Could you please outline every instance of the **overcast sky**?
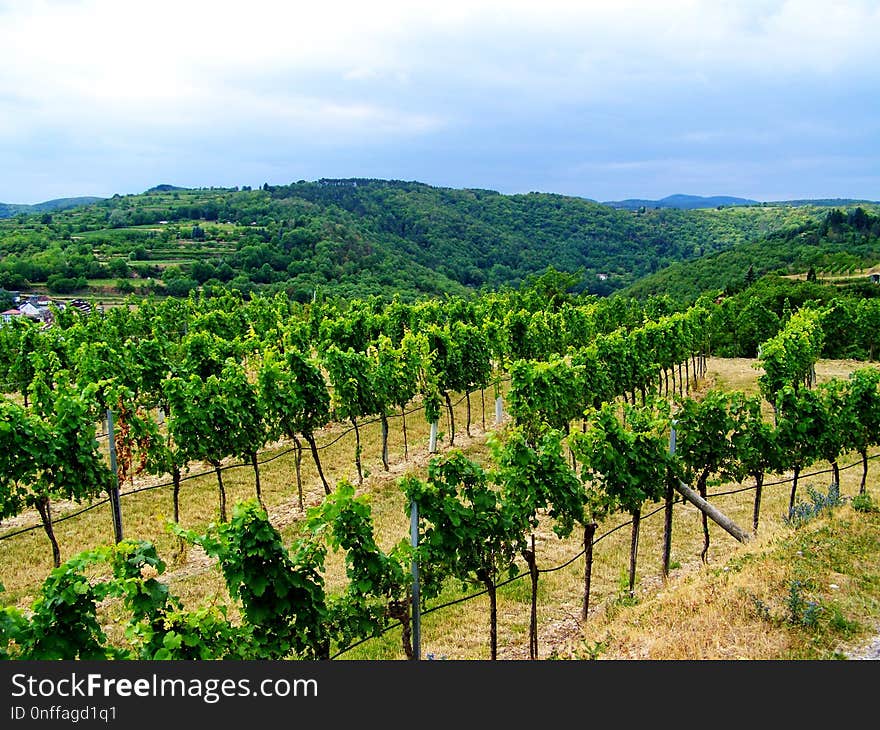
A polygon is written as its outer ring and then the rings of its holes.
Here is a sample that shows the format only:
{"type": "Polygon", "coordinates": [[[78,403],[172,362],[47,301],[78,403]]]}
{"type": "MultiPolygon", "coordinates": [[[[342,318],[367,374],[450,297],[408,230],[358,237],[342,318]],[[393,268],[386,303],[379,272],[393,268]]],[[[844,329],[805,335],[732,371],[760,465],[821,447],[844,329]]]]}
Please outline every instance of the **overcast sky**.
{"type": "Polygon", "coordinates": [[[434,0],[324,1],[213,0],[0,0],[0,202],[33,203],[58,197],[136,193],[163,182],[188,187],[281,184],[324,177],[368,177],[416,180],[439,186],[488,188],[507,193],[535,191],[564,193],[604,201],[631,197],[658,198],[675,193],[734,195],[762,200],[838,197],[880,199],[880,0],[728,2],[703,0],[606,1],[434,0]]]}

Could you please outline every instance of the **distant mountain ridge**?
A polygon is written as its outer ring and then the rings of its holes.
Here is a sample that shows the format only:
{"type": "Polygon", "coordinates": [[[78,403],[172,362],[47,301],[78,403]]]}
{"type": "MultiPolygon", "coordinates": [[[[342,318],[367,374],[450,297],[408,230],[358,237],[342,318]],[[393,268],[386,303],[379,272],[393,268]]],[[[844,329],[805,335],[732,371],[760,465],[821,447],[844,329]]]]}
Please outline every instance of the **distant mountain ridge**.
{"type": "Polygon", "coordinates": [[[730,196],[702,196],[682,194],[674,194],[658,200],[642,199],[628,199],[617,201],[607,201],[601,204],[611,207],[623,209],[634,210],[641,208],[664,208],[691,209],[712,208],[723,206],[761,205],[760,201],[730,196]]]}
{"type": "Polygon", "coordinates": [[[515,286],[548,268],[579,275],[576,290],[605,296],[675,262],[693,259],[808,222],[815,214],[810,207],[723,206],[721,210],[661,208],[641,212],[616,209],[578,197],[544,193],[505,195],[491,190],[442,188],[412,181],[349,178],[252,187],[182,189],[165,181],[144,193],[106,198],[98,202],[51,214],[31,214],[19,225],[17,216],[0,221],[0,287],[19,291],[38,283],[55,293],[61,288],[80,293],[109,286],[120,291],[149,289],[178,296],[204,285],[226,285],[244,291],[283,292],[300,302],[310,301],[318,290],[338,296],[397,296],[412,298],[515,286]]]}
{"type": "Polygon", "coordinates": [[[26,214],[41,213],[65,210],[79,206],[98,202],[104,199],[99,197],[83,196],[84,197],[60,198],[47,201],[31,205],[25,204],[14,204],[0,203],[0,218],[9,218],[22,213],[26,214]]]}

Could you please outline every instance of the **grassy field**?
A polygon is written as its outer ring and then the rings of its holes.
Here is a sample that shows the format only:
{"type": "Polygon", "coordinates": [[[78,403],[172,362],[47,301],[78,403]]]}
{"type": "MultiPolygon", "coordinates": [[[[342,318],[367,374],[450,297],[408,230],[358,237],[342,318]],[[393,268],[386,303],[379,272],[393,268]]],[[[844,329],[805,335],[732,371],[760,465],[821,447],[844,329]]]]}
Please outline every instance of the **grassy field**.
{"type": "MultiPolygon", "coordinates": [[[[539,658],[824,659],[838,657],[876,633],[880,620],[880,523],[877,513],[855,512],[849,504],[835,509],[831,519],[821,516],[796,530],[784,521],[790,490],[783,473],[766,479],[758,536],[742,545],[710,522],[711,543],[706,564],[699,561],[703,538],[699,511],[681,503],[675,505],[671,575],[663,581],[661,547],[664,515],[653,504],[643,510],[635,596],[626,590],[631,529],[620,514],[599,526],[596,534],[589,618],[582,621],[584,566],[582,533],[561,541],[546,525],[536,531],[539,579],[538,636],[539,658]]],[[[159,487],[126,495],[121,502],[126,537],[152,540],[169,565],[167,580],[189,607],[229,600],[221,575],[197,548],[180,553],[166,526],[172,508],[167,476],[134,479],[123,491],[159,487]]],[[[408,509],[396,480],[407,472],[424,476],[427,463],[428,426],[421,411],[406,416],[408,453],[405,459],[401,418],[391,419],[389,472],[382,468],[378,422],[363,427],[365,481],[358,491],[368,493],[381,546],[386,550],[408,535],[408,509]]],[[[435,606],[467,595],[451,584],[443,596],[427,605],[422,621],[422,655],[453,659],[489,658],[488,599],[481,595],[442,609],[435,606]]],[[[8,605],[29,606],[51,565],[50,546],[41,528],[0,542],[0,579],[8,590],[0,596],[8,605]]],[[[261,456],[261,481],[270,519],[288,541],[300,533],[302,517],[295,486],[294,454],[289,443],[278,443],[261,456]]],[[[529,583],[525,576],[499,589],[499,659],[528,659],[529,583]]],[[[205,464],[193,464],[181,494],[181,524],[200,529],[218,516],[217,480],[205,464]]],[[[104,505],[57,524],[57,534],[64,560],[83,549],[113,540],[108,506],[104,505]]],[[[456,405],[456,445],[478,460],[486,460],[485,431],[495,428],[491,391],[471,394],[472,418],[469,436],[465,431],[466,403],[463,397],[456,405]]],[[[322,463],[331,484],[342,477],[356,483],[353,434],[340,425],[319,433],[322,463]]],[[[758,373],[749,360],[711,360],[702,387],[717,386],[754,391],[758,373]]],[[[750,528],[754,494],[748,483],[717,486],[710,490],[711,502],[740,525],[750,528]]],[[[398,628],[340,655],[340,659],[403,659],[398,628]]],[[[248,466],[230,468],[223,473],[229,505],[254,496],[254,471],[248,466]]],[[[319,504],[324,495],[308,452],[302,458],[305,507],[319,504]]],[[[803,474],[798,493],[805,500],[809,489],[827,490],[826,464],[818,463],[803,474]]],[[[850,361],[823,361],[816,368],[820,380],[843,375],[864,364],[850,361]]],[[[342,586],[342,562],[331,554],[325,575],[329,592],[342,586]]],[[[861,471],[858,465],[841,472],[841,494],[856,495],[861,471]]],[[[38,523],[33,514],[0,524],[0,534],[38,523]]],[[[880,488],[880,469],[872,462],[867,489],[876,502],[880,488]]],[[[441,422],[441,451],[449,448],[449,427],[441,422]]],[[[56,517],[76,508],[72,505],[55,505],[56,517]]],[[[843,458],[842,467],[858,462],[858,456],[843,458]]]]}

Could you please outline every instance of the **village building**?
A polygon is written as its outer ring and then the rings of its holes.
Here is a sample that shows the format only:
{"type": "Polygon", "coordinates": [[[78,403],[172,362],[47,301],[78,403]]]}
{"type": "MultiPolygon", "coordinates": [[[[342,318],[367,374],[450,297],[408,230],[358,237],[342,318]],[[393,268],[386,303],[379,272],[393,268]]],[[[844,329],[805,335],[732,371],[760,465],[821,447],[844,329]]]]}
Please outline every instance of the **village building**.
{"type": "Polygon", "coordinates": [[[19,309],[8,309],[0,314],[0,321],[4,324],[8,323],[12,321],[16,318],[24,316],[19,309]]]}
{"type": "Polygon", "coordinates": [[[8,323],[20,315],[44,324],[51,324],[53,317],[52,308],[53,306],[61,310],[65,309],[65,304],[53,300],[45,295],[17,295],[15,298],[16,308],[8,310],[0,315],[2,323],[8,323]]]}
{"type": "Polygon", "coordinates": [[[83,314],[87,315],[91,313],[92,309],[92,305],[87,301],[83,299],[74,299],[69,302],[69,306],[77,310],[83,314]]]}

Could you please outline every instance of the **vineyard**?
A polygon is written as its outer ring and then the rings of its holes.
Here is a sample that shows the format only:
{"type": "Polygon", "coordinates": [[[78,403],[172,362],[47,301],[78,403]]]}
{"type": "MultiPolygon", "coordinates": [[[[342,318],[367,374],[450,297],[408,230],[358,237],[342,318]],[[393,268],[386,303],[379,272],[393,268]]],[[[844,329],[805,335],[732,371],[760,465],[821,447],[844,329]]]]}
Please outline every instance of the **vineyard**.
{"type": "Polygon", "coordinates": [[[823,378],[824,308],[800,307],[764,342],[746,385],[722,383],[710,354],[716,305],[711,299],[675,312],[661,301],[582,300],[539,286],[529,290],[409,304],[370,301],[293,303],[282,297],[241,299],[233,295],[144,302],[102,313],[59,312],[52,329],[13,325],[0,330],[9,379],[0,412],[0,492],[3,599],[0,653],[11,658],[457,658],[542,657],[541,636],[555,626],[589,621],[601,607],[635,600],[640,586],[753,540],[765,521],[797,523],[821,500],[870,507],[870,466],[880,433],[880,369],[856,361],[823,378]]]}

